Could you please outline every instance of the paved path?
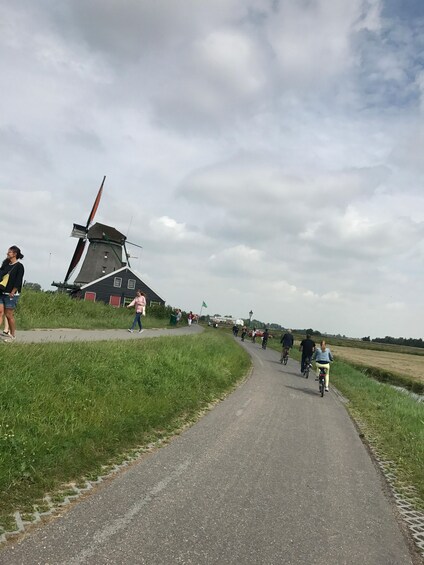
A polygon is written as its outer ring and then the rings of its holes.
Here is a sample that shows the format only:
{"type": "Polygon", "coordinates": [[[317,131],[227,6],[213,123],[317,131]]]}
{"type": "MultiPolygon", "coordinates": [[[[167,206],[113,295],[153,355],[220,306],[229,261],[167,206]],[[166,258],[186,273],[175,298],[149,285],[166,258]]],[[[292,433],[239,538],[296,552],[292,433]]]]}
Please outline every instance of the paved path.
{"type": "Polygon", "coordinates": [[[23,331],[16,331],[16,343],[37,343],[50,342],[73,341],[86,341],[121,340],[142,339],[148,337],[153,337],[175,335],[187,335],[203,331],[203,327],[196,324],[189,327],[185,325],[174,329],[165,328],[145,329],[141,335],[137,330],[133,333],[128,332],[127,329],[93,330],[69,329],[43,329],[23,331]]]}
{"type": "Polygon", "coordinates": [[[49,523],[35,530],[20,542],[0,552],[0,565],[161,564],[313,565],[411,565],[407,543],[398,525],[394,508],[384,493],[383,483],[341,402],[332,391],[321,399],[312,376],[306,381],[299,373],[299,365],[291,360],[286,367],[279,365],[276,351],[262,351],[258,345],[244,343],[254,359],[253,375],[197,423],[165,447],[145,456],[118,477],[102,485],[92,494],[49,523]]]}

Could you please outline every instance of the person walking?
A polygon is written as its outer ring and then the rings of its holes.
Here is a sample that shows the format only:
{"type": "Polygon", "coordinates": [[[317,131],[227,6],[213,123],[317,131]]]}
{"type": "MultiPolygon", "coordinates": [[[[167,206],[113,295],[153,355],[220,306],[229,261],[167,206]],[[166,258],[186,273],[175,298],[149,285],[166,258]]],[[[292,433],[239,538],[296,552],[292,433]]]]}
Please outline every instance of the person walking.
{"type": "Polygon", "coordinates": [[[193,319],[194,316],[193,315],[192,311],[190,311],[187,317],[188,325],[191,326],[193,319]]]}
{"type": "Polygon", "coordinates": [[[244,341],[247,334],[247,330],[246,326],[243,326],[241,334],[241,341],[244,341]]]}
{"type": "Polygon", "coordinates": [[[301,373],[303,374],[305,367],[307,359],[311,361],[313,353],[315,350],[316,346],[315,342],[311,339],[311,335],[307,332],[306,337],[307,338],[302,340],[299,347],[299,351],[301,351],[301,373]]]}
{"type": "Polygon", "coordinates": [[[328,392],[329,390],[329,380],[330,364],[334,359],[329,347],[326,344],[325,340],[322,340],[319,347],[318,345],[313,354],[313,359],[316,363],[316,380],[320,379],[319,378],[319,373],[321,368],[326,368],[325,383],[325,391],[328,392]]]}
{"type": "Polygon", "coordinates": [[[132,326],[128,331],[133,334],[133,331],[138,323],[139,329],[139,333],[142,333],[144,331],[142,327],[141,317],[144,309],[146,305],[146,299],[144,293],[139,290],[136,291],[136,296],[132,302],[126,307],[128,308],[135,307],[135,315],[132,326]]]}
{"type": "Polygon", "coordinates": [[[252,339],[252,343],[255,343],[256,341],[256,327],[254,327],[252,331],[252,336],[251,334],[252,339]]]}
{"type": "Polygon", "coordinates": [[[24,258],[20,250],[17,246],[12,246],[8,249],[6,258],[3,262],[0,269],[0,326],[2,325],[4,315],[6,316],[8,325],[9,334],[4,336],[4,341],[14,341],[16,337],[15,333],[16,325],[14,314],[22,288],[24,272],[24,267],[19,260],[24,258]]]}

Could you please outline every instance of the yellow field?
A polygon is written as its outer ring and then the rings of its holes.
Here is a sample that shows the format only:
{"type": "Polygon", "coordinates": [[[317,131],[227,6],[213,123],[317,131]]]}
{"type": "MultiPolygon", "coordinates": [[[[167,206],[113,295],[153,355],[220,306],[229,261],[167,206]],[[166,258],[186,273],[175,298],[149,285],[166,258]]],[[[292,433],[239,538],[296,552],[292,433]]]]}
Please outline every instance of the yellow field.
{"type": "Polygon", "coordinates": [[[424,357],[422,356],[371,350],[365,349],[329,345],[331,350],[337,359],[343,360],[354,363],[385,370],[409,377],[424,382],[424,357]]]}

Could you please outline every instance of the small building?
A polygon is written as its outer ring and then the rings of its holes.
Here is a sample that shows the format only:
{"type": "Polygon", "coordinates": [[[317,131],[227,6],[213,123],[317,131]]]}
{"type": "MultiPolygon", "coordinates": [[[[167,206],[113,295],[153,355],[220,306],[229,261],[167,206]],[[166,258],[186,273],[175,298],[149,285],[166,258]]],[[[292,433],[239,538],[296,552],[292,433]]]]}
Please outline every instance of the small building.
{"type": "Polygon", "coordinates": [[[92,301],[101,301],[116,307],[124,306],[133,300],[138,289],[145,293],[148,306],[155,305],[165,305],[165,301],[142,281],[139,275],[131,267],[125,266],[84,285],[72,294],[82,299],[92,301]]]}

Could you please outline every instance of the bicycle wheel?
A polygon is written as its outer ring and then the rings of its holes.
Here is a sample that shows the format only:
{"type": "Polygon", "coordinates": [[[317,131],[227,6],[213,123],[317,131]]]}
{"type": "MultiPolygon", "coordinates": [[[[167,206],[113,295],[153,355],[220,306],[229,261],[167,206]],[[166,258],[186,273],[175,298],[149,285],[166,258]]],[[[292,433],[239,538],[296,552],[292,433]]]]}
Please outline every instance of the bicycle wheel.
{"type": "Polygon", "coordinates": [[[324,395],[325,388],[324,384],[324,380],[322,378],[320,381],[320,389],[321,397],[325,396],[324,395]]]}
{"type": "Polygon", "coordinates": [[[304,376],[307,380],[309,376],[309,364],[305,369],[303,375],[304,373],[304,376]]]}
{"type": "Polygon", "coordinates": [[[286,365],[287,365],[288,359],[288,355],[284,355],[283,360],[283,364],[286,365]]]}

